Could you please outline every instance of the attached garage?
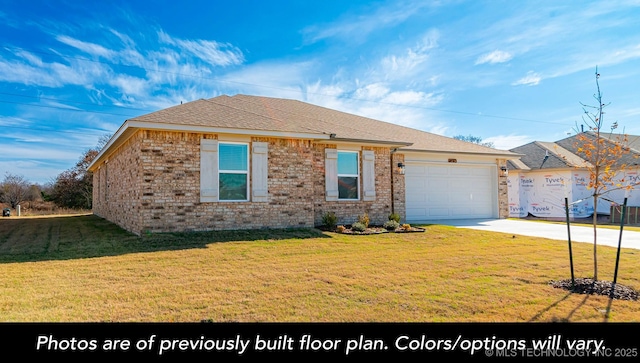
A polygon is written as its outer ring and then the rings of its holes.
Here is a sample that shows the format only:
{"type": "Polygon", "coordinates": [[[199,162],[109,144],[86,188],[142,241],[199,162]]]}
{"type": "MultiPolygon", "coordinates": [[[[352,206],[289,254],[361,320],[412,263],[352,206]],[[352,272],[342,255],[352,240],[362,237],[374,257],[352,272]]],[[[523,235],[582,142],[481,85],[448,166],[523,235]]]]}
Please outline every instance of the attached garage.
{"type": "Polygon", "coordinates": [[[405,166],[405,176],[406,218],[408,222],[449,219],[482,218],[498,218],[498,193],[497,170],[496,164],[471,164],[441,163],[417,161],[406,161],[405,166]]]}

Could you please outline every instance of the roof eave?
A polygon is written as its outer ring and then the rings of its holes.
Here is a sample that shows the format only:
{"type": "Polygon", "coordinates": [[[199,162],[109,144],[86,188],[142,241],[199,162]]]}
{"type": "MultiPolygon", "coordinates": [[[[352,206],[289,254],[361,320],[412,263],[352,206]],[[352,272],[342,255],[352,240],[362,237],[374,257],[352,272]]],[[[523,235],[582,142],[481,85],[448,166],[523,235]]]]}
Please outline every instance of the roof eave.
{"type": "Polygon", "coordinates": [[[519,154],[511,152],[505,153],[478,152],[468,151],[439,150],[416,149],[406,148],[402,148],[397,151],[402,152],[414,152],[427,153],[450,154],[457,154],[474,155],[493,156],[501,158],[512,159],[518,159],[526,155],[522,154],[519,154]]]}
{"type": "Polygon", "coordinates": [[[310,139],[311,140],[326,140],[330,139],[330,135],[325,133],[277,131],[265,130],[240,129],[204,126],[183,125],[166,123],[156,123],[131,120],[127,120],[123,124],[98,154],[90,164],[88,168],[89,171],[94,171],[100,163],[106,159],[111,152],[121,145],[138,130],[169,131],[203,133],[229,134],[283,138],[310,139]]]}
{"type": "Polygon", "coordinates": [[[412,143],[406,142],[395,141],[375,140],[362,139],[350,138],[343,138],[333,137],[327,140],[328,142],[343,143],[349,143],[354,144],[352,143],[361,144],[382,145],[386,147],[394,148],[398,148],[412,145],[412,143]]]}

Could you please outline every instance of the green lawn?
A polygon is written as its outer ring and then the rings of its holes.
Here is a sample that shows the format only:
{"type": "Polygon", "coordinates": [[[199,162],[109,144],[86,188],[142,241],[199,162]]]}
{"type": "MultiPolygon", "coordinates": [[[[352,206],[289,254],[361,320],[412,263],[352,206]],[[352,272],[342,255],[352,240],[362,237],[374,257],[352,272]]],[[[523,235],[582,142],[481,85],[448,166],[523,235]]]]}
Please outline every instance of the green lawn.
{"type": "MultiPolygon", "coordinates": [[[[604,296],[582,295],[551,287],[549,281],[570,278],[567,242],[434,225],[426,226],[426,232],[359,236],[322,232],[315,229],[241,231],[135,236],[104,220],[92,215],[46,218],[0,218],[0,320],[6,322],[185,322],[211,321],[272,322],[543,322],[547,321],[614,322],[640,321],[640,301],[611,300],[604,296]]],[[[640,290],[639,251],[626,249],[622,251],[618,283],[640,290]]],[[[573,243],[576,277],[591,277],[593,267],[591,244],[573,243]]],[[[616,249],[608,247],[599,247],[599,278],[612,280],[616,249]]]]}

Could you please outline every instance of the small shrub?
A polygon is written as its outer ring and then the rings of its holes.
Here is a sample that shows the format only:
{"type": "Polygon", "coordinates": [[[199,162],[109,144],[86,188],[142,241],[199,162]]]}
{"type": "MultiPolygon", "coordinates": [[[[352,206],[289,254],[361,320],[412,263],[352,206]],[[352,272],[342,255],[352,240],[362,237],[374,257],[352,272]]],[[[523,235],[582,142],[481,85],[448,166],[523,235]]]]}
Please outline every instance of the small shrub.
{"type": "Polygon", "coordinates": [[[370,221],[369,217],[367,213],[364,213],[364,214],[358,217],[358,223],[360,223],[364,225],[366,229],[369,225],[370,221]]]}
{"type": "Polygon", "coordinates": [[[353,231],[362,232],[366,231],[367,227],[364,223],[358,222],[357,222],[353,224],[351,228],[353,231]]]}
{"type": "Polygon", "coordinates": [[[336,227],[337,223],[337,217],[335,213],[333,212],[327,212],[322,216],[323,225],[330,230],[332,230],[336,227]]]}
{"type": "Polygon", "coordinates": [[[336,228],[336,231],[339,233],[343,233],[346,229],[346,227],[342,225],[338,225],[336,228]]]}
{"type": "Polygon", "coordinates": [[[383,227],[387,230],[392,231],[397,229],[400,225],[398,222],[392,219],[389,220],[383,224],[383,227]]]}
{"type": "Polygon", "coordinates": [[[403,229],[409,231],[407,230],[411,230],[411,228],[412,228],[410,224],[402,224],[402,227],[403,229]]]}
{"type": "Polygon", "coordinates": [[[394,221],[398,223],[400,222],[400,215],[396,213],[391,213],[388,217],[388,219],[394,221]]]}

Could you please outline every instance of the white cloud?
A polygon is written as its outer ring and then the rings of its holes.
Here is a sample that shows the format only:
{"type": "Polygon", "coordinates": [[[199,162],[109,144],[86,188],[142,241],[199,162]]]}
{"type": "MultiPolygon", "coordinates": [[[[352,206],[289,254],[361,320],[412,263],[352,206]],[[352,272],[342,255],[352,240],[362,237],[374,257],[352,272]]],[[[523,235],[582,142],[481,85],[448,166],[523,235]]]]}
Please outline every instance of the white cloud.
{"type": "Polygon", "coordinates": [[[386,103],[394,104],[407,105],[432,106],[439,104],[442,101],[443,97],[442,95],[438,95],[434,93],[429,93],[417,91],[396,91],[398,92],[393,92],[386,96],[382,101],[386,103]]]}
{"type": "Polygon", "coordinates": [[[6,126],[23,127],[31,123],[31,122],[23,118],[17,117],[8,116],[4,116],[0,115],[0,126],[6,126]]]}
{"type": "Polygon", "coordinates": [[[532,71],[529,71],[526,76],[520,79],[513,83],[511,84],[515,86],[518,85],[524,85],[531,86],[538,85],[542,79],[540,75],[532,71]]]}
{"type": "Polygon", "coordinates": [[[377,100],[381,99],[387,95],[388,95],[390,91],[389,88],[380,83],[372,83],[359,88],[354,92],[354,96],[356,99],[373,100],[377,100]]]}
{"type": "Polygon", "coordinates": [[[149,82],[146,80],[141,78],[124,75],[120,75],[109,80],[109,84],[115,87],[124,95],[130,97],[141,96],[143,97],[148,95],[148,90],[149,82]]]}
{"type": "Polygon", "coordinates": [[[199,59],[213,66],[226,66],[242,64],[244,61],[244,56],[241,50],[230,44],[206,40],[185,40],[171,37],[167,33],[160,31],[158,35],[160,42],[176,46],[181,53],[186,52],[199,59]]]}
{"type": "Polygon", "coordinates": [[[432,133],[444,136],[446,136],[446,134],[450,128],[447,124],[435,124],[428,128],[426,131],[432,133]]]}
{"type": "Polygon", "coordinates": [[[482,140],[485,142],[489,142],[493,143],[496,149],[507,150],[535,141],[528,135],[512,135],[500,135],[487,138],[482,140]]]}
{"type": "Polygon", "coordinates": [[[123,34],[114,29],[109,29],[109,31],[117,37],[126,47],[127,48],[133,48],[137,47],[135,42],[132,38],[125,34],[123,34]]]}
{"type": "Polygon", "coordinates": [[[115,52],[97,44],[81,41],[68,36],[62,35],[57,35],[56,40],[89,54],[106,58],[110,59],[114,56],[115,52]]]}
{"type": "Polygon", "coordinates": [[[55,62],[48,63],[44,62],[34,54],[24,51],[15,52],[17,59],[13,60],[0,60],[0,81],[45,87],[58,88],[67,85],[71,85],[88,86],[105,77],[107,68],[105,65],[79,60],[72,60],[69,65],[55,62]]]}
{"type": "MultiPolygon", "coordinates": [[[[37,55],[23,50],[15,50],[12,58],[0,58],[0,81],[43,87],[58,88],[69,86],[78,86],[97,91],[99,98],[120,106],[132,106],[147,108],[151,105],[167,107],[181,101],[191,101],[193,96],[200,98],[211,96],[212,89],[217,90],[212,76],[218,71],[214,67],[240,65],[244,60],[244,55],[238,48],[232,45],[211,40],[175,38],[160,30],[156,39],[142,39],[147,47],[140,51],[134,39],[115,30],[110,30],[104,34],[107,38],[103,44],[91,43],[63,34],[52,35],[54,39],[83,53],[106,60],[107,62],[88,61],[83,58],[67,57],[65,52],[51,51],[61,57],[57,59],[49,57],[45,61],[37,55]],[[120,64],[139,67],[141,69],[125,72],[113,64],[120,64]]],[[[247,79],[247,83],[260,84],[259,78],[247,79]]],[[[287,66],[283,64],[281,74],[285,75],[287,66]]]]}
{"type": "Polygon", "coordinates": [[[14,145],[10,148],[6,148],[3,152],[3,158],[48,160],[54,160],[58,161],[63,160],[77,160],[81,154],[78,152],[62,148],[60,144],[56,147],[45,147],[41,144],[38,146],[33,145],[23,146],[14,145]]]}
{"type": "Polygon", "coordinates": [[[63,83],[53,74],[45,69],[40,68],[27,64],[15,61],[12,62],[8,61],[0,60],[0,81],[30,85],[35,85],[49,87],[60,87],[63,83]]]}
{"type": "MultiPolygon", "coordinates": [[[[309,61],[295,62],[280,62],[268,61],[247,65],[236,71],[227,73],[219,78],[215,83],[217,89],[224,89],[259,95],[267,94],[272,97],[283,97],[285,98],[300,97],[301,93],[307,92],[307,85],[315,70],[318,65],[313,59],[309,61]]],[[[337,88],[334,87],[330,89],[322,89],[330,94],[335,94],[337,88]]],[[[315,78],[312,83],[318,82],[315,78]]]]}
{"type": "Polygon", "coordinates": [[[428,60],[430,51],[438,47],[438,41],[440,36],[439,31],[435,29],[431,29],[424,34],[418,40],[414,46],[408,48],[400,55],[394,54],[384,57],[380,62],[380,74],[387,80],[400,80],[413,77],[416,72],[422,71],[422,65],[428,60]]]}
{"type": "Polygon", "coordinates": [[[32,183],[45,184],[49,182],[65,169],[65,167],[54,167],[54,164],[49,161],[45,162],[39,162],[35,160],[0,160],[0,174],[3,178],[6,171],[11,173],[24,176],[28,181],[32,183]]]}
{"type": "Polygon", "coordinates": [[[507,62],[513,58],[513,54],[503,51],[497,50],[490,53],[485,54],[481,56],[477,59],[475,63],[476,65],[488,63],[492,64],[501,63],[507,62]]]}
{"type": "Polygon", "coordinates": [[[340,19],[332,23],[309,26],[302,30],[305,40],[305,44],[312,44],[325,39],[334,38],[338,38],[351,41],[363,39],[374,31],[399,24],[403,22],[416,13],[422,8],[426,6],[432,6],[434,5],[426,2],[419,1],[417,2],[391,2],[391,6],[383,6],[367,13],[359,14],[348,14],[340,19]]]}
{"type": "Polygon", "coordinates": [[[320,81],[306,86],[307,92],[301,101],[357,115],[439,134],[444,134],[448,127],[445,122],[440,122],[438,118],[434,117],[430,111],[420,107],[434,102],[431,98],[437,98],[430,94],[421,92],[405,91],[391,91],[382,84],[363,85],[355,91],[344,92],[345,89],[349,90],[353,89],[347,83],[343,84],[338,87],[343,93],[328,96],[336,86],[332,84],[323,85],[320,81]]]}

